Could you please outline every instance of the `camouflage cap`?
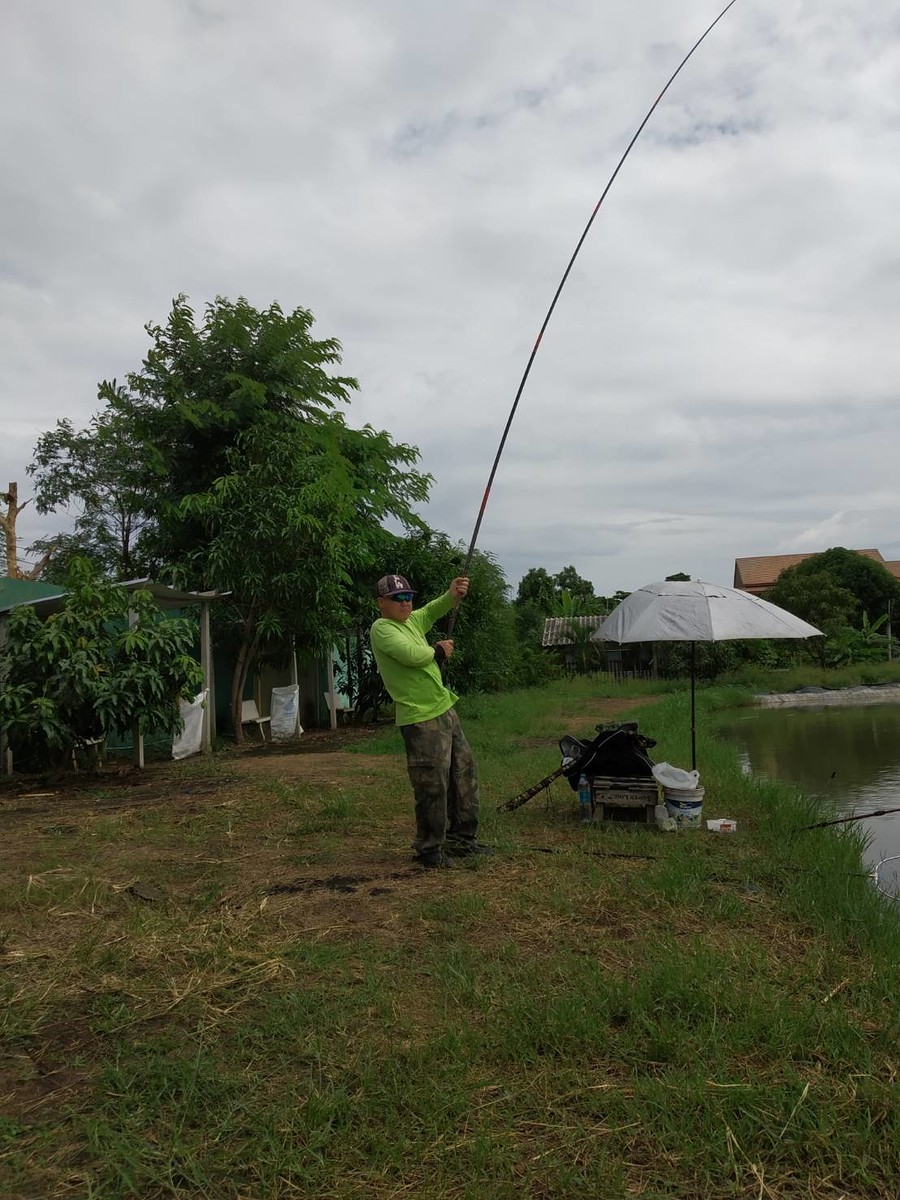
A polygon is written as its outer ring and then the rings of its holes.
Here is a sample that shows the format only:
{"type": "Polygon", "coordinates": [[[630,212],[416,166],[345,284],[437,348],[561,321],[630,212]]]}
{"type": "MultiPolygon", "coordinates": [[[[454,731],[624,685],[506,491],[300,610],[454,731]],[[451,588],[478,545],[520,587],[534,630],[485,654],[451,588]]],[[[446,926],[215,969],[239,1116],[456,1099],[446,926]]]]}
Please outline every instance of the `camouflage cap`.
{"type": "Polygon", "coordinates": [[[414,592],[407,581],[402,575],[390,574],[380,578],[376,586],[376,597],[388,597],[399,592],[414,592]]]}

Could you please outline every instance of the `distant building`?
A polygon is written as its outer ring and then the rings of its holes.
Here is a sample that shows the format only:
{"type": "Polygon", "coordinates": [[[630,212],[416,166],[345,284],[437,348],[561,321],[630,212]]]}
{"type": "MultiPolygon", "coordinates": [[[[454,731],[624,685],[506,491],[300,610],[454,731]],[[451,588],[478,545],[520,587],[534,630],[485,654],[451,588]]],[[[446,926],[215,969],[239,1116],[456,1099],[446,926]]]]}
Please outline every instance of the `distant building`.
{"type": "Polygon", "coordinates": [[[562,646],[571,646],[575,643],[572,627],[582,630],[596,630],[605,618],[602,614],[588,616],[562,617],[545,618],[541,642],[542,648],[552,648],[562,646]]]}
{"type": "MultiPolygon", "coordinates": [[[[736,558],[734,569],[734,587],[755,595],[762,594],[772,587],[785,570],[813,556],[815,552],[805,553],[736,558]]],[[[862,549],[854,552],[875,560],[887,569],[895,578],[900,579],[900,561],[886,561],[878,549],[862,549]]]]}
{"type": "MultiPolygon", "coordinates": [[[[583,643],[583,639],[598,628],[606,618],[603,614],[586,616],[545,618],[541,643],[542,648],[555,653],[560,664],[570,671],[579,669],[584,670],[587,647],[583,643]]],[[[597,662],[604,670],[618,679],[635,678],[656,678],[655,667],[652,658],[652,647],[644,644],[632,644],[621,646],[606,642],[590,640],[589,644],[591,656],[597,656],[597,662]]]]}

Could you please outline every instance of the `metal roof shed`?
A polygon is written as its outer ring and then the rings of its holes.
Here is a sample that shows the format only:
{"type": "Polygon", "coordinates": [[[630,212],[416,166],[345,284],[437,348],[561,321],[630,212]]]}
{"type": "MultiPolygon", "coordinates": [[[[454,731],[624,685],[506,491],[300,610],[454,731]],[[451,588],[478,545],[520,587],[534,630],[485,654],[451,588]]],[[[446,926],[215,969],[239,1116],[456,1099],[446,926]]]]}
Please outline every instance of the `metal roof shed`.
{"type": "MultiPolygon", "coordinates": [[[[169,611],[195,605],[200,606],[200,660],[203,673],[203,686],[209,695],[204,713],[201,752],[210,753],[215,734],[215,688],[210,627],[210,602],[231,593],[210,591],[194,592],[174,588],[147,578],[126,581],[117,585],[130,591],[149,590],[160,610],[169,611]]],[[[15,608],[25,604],[33,608],[39,617],[47,617],[62,609],[67,593],[55,585],[6,578],[0,580],[0,646],[4,643],[8,634],[8,614],[15,608]]],[[[12,774],[11,757],[3,731],[0,729],[0,770],[12,774]]],[[[135,732],[133,761],[137,767],[144,767],[143,736],[135,732]]]]}

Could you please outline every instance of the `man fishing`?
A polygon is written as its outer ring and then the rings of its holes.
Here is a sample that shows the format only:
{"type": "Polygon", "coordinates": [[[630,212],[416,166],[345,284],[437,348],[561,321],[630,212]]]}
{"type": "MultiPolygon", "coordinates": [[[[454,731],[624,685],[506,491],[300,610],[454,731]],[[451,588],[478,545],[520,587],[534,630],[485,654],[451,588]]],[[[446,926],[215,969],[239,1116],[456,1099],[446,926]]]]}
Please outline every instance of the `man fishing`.
{"type": "Polygon", "coordinates": [[[376,583],[376,599],[381,615],[371,626],[370,641],[377,666],[386,688],[395,703],[395,719],[405,743],[408,773],[414,791],[416,828],[414,843],[415,859],[423,868],[451,867],[453,860],[491,852],[477,842],[479,803],[477,765],[454,708],[458,698],[443,682],[441,667],[453,654],[453,640],[444,639],[431,646],[425,636],[436,620],[445,615],[466,596],[470,584],[467,576],[454,579],[445,593],[420,608],[413,609],[414,592],[403,575],[386,575],[376,583]]]}

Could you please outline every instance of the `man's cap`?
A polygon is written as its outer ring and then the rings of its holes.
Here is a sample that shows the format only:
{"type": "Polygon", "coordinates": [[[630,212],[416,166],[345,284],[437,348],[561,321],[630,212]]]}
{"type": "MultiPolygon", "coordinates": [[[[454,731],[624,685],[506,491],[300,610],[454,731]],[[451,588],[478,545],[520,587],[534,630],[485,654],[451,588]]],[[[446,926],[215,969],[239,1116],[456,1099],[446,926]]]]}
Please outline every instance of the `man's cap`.
{"type": "Polygon", "coordinates": [[[376,596],[381,597],[388,597],[399,592],[414,592],[407,581],[402,575],[391,574],[383,577],[379,580],[376,586],[376,596]]]}

